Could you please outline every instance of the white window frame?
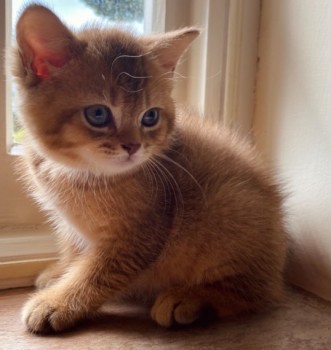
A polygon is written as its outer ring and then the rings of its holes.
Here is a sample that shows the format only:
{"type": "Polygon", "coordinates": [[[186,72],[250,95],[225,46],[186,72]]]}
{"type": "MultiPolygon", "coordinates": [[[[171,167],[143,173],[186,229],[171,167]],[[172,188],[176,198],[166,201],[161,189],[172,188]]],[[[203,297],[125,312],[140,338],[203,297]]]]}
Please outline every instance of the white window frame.
{"type": "Polygon", "coordinates": [[[146,10],[153,15],[154,22],[147,23],[147,30],[159,32],[172,30],[184,26],[197,26],[201,28],[200,38],[194,42],[188,52],[183,64],[179,68],[179,72],[188,78],[176,89],[176,98],[195,106],[206,117],[218,121],[222,121],[228,126],[236,129],[244,136],[251,136],[251,130],[254,111],[254,97],[257,62],[259,26],[261,0],[146,0],[146,10]],[[155,21],[160,15],[162,19],[155,21]],[[218,35],[209,35],[212,33],[218,33],[218,35]]]}
{"type": "MultiPolygon", "coordinates": [[[[12,143],[10,131],[12,128],[12,123],[9,93],[11,83],[5,73],[3,58],[3,54],[0,59],[1,70],[0,87],[0,288],[6,288],[30,285],[35,275],[40,269],[44,267],[47,261],[55,258],[55,246],[54,241],[51,237],[50,230],[42,224],[43,218],[31,200],[26,197],[21,185],[17,180],[14,174],[15,162],[17,159],[17,155],[12,154],[10,148],[12,143]]],[[[9,42],[11,34],[10,32],[11,24],[11,2],[8,0],[0,2],[0,49],[2,54],[5,50],[5,47],[9,42]]]]}
{"type": "MultiPolygon", "coordinates": [[[[0,202],[0,228],[4,225],[15,224],[15,226],[29,224],[34,224],[40,221],[41,216],[26,199],[26,195],[22,195],[22,191],[21,187],[13,175],[13,171],[15,166],[15,156],[10,154],[11,140],[11,136],[8,131],[12,129],[12,122],[8,92],[10,89],[11,80],[6,77],[4,68],[3,55],[1,57],[1,67],[0,92],[1,99],[0,108],[0,169],[0,193],[1,197],[0,202]]],[[[11,17],[10,8],[10,2],[8,0],[0,2],[0,16],[5,17],[0,19],[0,38],[1,52],[5,52],[5,45],[9,42],[10,37],[8,21],[11,17]]]]}
{"type": "MultiPolygon", "coordinates": [[[[254,111],[254,97],[260,6],[260,0],[145,0],[145,11],[152,20],[145,23],[147,31],[162,32],[186,26],[196,25],[202,29],[201,37],[192,45],[178,71],[182,75],[187,77],[177,87],[175,93],[179,100],[195,105],[200,112],[207,117],[224,123],[242,132],[245,136],[249,135],[254,111]]],[[[36,208],[23,192],[13,173],[13,168],[16,156],[9,153],[11,141],[7,135],[10,126],[9,101],[6,91],[6,80],[2,72],[0,83],[0,288],[16,287],[31,285],[34,278],[47,264],[55,259],[56,253],[55,243],[48,228],[42,225],[43,219],[36,208]]],[[[0,2],[0,48],[3,52],[5,42],[9,41],[10,0],[0,2]]]]}

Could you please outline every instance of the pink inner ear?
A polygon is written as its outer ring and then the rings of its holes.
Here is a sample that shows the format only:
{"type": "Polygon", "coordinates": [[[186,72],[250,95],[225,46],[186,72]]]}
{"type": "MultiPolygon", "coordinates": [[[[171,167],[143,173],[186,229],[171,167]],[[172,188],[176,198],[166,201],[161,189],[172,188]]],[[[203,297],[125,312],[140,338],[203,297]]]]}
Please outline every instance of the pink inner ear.
{"type": "Polygon", "coordinates": [[[47,65],[43,59],[44,58],[36,57],[34,59],[31,67],[35,74],[40,77],[43,78],[47,78],[49,75],[49,71],[47,65]]]}
{"type": "Polygon", "coordinates": [[[66,56],[67,55],[61,55],[49,53],[49,55],[39,56],[37,54],[35,55],[33,60],[32,67],[33,70],[36,75],[42,78],[48,78],[50,74],[48,64],[50,64],[55,67],[59,68],[65,65],[68,60],[66,56]]]}
{"type": "Polygon", "coordinates": [[[69,59],[69,58],[64,47],[61,47],[57,49],[53,48],[53,49],[48,48],[49,44],[41,40],[30,38],[29,47],[30,45],[33,55],[32,68],[36,75],[42,78],[46,78],[50,76],[49,68],[49,64],[55,67],[59,68],[65,65],[69,59]]]}

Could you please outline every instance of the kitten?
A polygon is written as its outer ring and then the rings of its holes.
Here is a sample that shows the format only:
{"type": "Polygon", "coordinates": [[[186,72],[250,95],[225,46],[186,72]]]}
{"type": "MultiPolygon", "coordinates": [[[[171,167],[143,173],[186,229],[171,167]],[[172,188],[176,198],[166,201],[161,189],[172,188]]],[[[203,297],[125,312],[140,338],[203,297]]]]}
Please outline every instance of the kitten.
{"type": "Polygon", "coordinates": [[[286,252],[286,238],[283,226],[282,197],[269,172],[261,165],[252,149],[220,126],[210,125],[189,109],[175,105],[171,96],[173,72],[180,57],[199,33],[195,28],[186,28],[161,35],[137,37],[119,29],[86,29],[74,34],[48,9],[39,5],[29,5],[22,14],[16,28],[18,47],[13,49],[14,59],[12,71],[20,90],[22,120],[27,135],[26,150],[20,166],[29,190],[42,208],[47,211],[55,226],[61,252],[59,261],[40,275],[35,284],[39,289],[23,308],[23,320],[30,331],[36,333],[65,330],[95,311],[107,300],[119,301],[132,298],[151,304],[151,317],[161,326],[193,323],[206,307],[211,308],[221,317],[262,310],[279,301],[283,288],[283,270],[286,252]]]}

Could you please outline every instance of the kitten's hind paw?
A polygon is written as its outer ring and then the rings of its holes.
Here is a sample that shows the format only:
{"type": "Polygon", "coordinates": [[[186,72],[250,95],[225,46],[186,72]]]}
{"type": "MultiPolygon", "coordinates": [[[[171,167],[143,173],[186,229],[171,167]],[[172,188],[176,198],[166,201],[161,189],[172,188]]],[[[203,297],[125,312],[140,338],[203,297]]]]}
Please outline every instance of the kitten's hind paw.
{"type": "Polygon", "coordinates": [[[197,320],[204,305],[204,303],[198,296],[193,293],[189,292],[185,289],[178,288],[174,288],[160,294],[157,298],[153,306],[151,311],[151,315],[152,319],[156,321],[160,325],[165,327],[169,327],[176,323],[178,324],[185,325],[190,324],[197,320]]]}

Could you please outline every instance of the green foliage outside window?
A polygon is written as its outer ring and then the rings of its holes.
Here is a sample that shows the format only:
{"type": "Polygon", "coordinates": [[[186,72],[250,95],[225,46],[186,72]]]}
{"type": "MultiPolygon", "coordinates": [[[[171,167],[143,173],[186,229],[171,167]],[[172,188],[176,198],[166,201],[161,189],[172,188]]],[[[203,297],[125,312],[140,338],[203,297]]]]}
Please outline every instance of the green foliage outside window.
{"type": "Polygon", "coordinates": [[[98,16],[99,15],[103,16],[113,21],[123,21],[127,22],[132,21],[142,21],[144,14],[144,0],[82,0],[85,4],[92,8],[98,16]]]}

